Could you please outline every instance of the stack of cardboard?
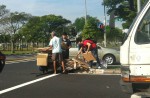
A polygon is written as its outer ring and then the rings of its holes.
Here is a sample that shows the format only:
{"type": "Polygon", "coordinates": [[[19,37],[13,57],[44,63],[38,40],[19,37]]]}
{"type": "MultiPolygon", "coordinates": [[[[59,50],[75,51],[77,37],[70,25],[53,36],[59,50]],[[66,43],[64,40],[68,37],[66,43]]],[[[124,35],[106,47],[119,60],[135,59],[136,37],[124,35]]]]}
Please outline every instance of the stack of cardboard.
{"type": "Polygon", "coordinates": [[[92,60],[96,60],[92,53],[91,52],[90,50],[88,53],[84,53],[82,54],[84,59],[74,58],[73,59],[73,60],[76,66],[77,64],[81,66],[79,67],[81,67],[86,70],[89,69],[90,64],[89,66],[88,62],[92,60]]]}

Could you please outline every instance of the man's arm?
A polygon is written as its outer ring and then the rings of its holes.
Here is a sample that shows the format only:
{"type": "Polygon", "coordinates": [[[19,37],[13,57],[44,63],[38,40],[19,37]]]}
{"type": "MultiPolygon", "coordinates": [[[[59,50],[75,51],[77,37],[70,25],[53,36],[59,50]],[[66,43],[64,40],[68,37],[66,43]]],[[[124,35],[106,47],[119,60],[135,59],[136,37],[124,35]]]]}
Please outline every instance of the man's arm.
{"type": "Polygon", "coordinates": [[[78,55],[82,53],[82,47],[81,47],[76,57],[77,59],[78,57],[78,55]]]}
{"type": "Polygon", "coordinates": [[[85,44],[88,46],[87,49],[86,53],[90,50],[91,44],[89,43],[85,44]]]}

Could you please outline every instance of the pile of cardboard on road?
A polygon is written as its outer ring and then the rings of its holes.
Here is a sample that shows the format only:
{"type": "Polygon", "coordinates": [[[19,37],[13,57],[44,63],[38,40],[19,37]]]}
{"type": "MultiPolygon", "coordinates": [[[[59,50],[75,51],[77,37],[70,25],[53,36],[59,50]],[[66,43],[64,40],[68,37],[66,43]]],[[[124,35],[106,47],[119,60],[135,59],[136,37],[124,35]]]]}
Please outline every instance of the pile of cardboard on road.
{"type": "MultiPolygon", "coordinates": [[[[90,51],[89,53],[85,53],[81,54],[83,55],[83,58],[75,58],[75,57],[71,59],[65,59],[65,65],[67,70],[69,70],[78,69],[84,71],[82,70],[87,70],[85,71],[89,70],[89,64],[87,62],[91,60],[95,60],[95,59],[90,51]]],[[[34,49],[39,51],[41,52],[38,53],[37,56],[37,66],[47,66],[48,65],[48,61],[52,59],[50,57],[52,53],[51,51],[53,50],[50,49],[46,51],[41,51],[39,50],[42,50],[46,48],[48,47],[46,47],[44,48],[36,48],[34,49]],[[47,55],[50,54],[50,56],[47,55]]]]}
{"type": "Polygon", "coordinates": [[[73,67],[71,68],[76,69],[87,70],[85,71],[89,70],[89,65],[90,64],[86,63],[92,60],[96,60],[92,54],[91,52],[87,52],[89,53],[84,53],[82,54],[83,56],[82,60],[81,58],[73,58],[66,61],[66,66],[69,67],[73,67]]]}

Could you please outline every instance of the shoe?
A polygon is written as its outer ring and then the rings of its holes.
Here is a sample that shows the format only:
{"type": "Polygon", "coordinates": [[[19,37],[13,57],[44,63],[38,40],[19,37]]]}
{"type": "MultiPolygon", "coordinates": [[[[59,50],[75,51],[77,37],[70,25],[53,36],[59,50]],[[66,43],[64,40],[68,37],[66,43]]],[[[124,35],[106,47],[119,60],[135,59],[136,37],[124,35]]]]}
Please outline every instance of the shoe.
{"type": "Polygon", "coordinates": [[[63,74],[67,74],[67,72],[65,70],[61,73],[63,74]]]}

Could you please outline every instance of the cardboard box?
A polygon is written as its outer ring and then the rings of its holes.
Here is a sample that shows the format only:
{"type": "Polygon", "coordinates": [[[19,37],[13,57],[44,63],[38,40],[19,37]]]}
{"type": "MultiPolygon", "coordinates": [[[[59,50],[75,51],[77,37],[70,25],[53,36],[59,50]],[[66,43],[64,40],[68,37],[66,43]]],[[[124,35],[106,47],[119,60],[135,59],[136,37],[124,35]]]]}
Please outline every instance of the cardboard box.
{"type": "Polygon", "coordinates": [[[37,56],[37,66],[47,66],[48,64],[47,65],[48,61],[48,53],[38,53],[37,56]]]}
{"type": "Polygon", "coordinates": [[[83,53],[83,56],[86,61],[91,61],[92,60],[96,61],[96,60],[92,53],[91,52],[90,50],[88,53],[83,53]]]}

